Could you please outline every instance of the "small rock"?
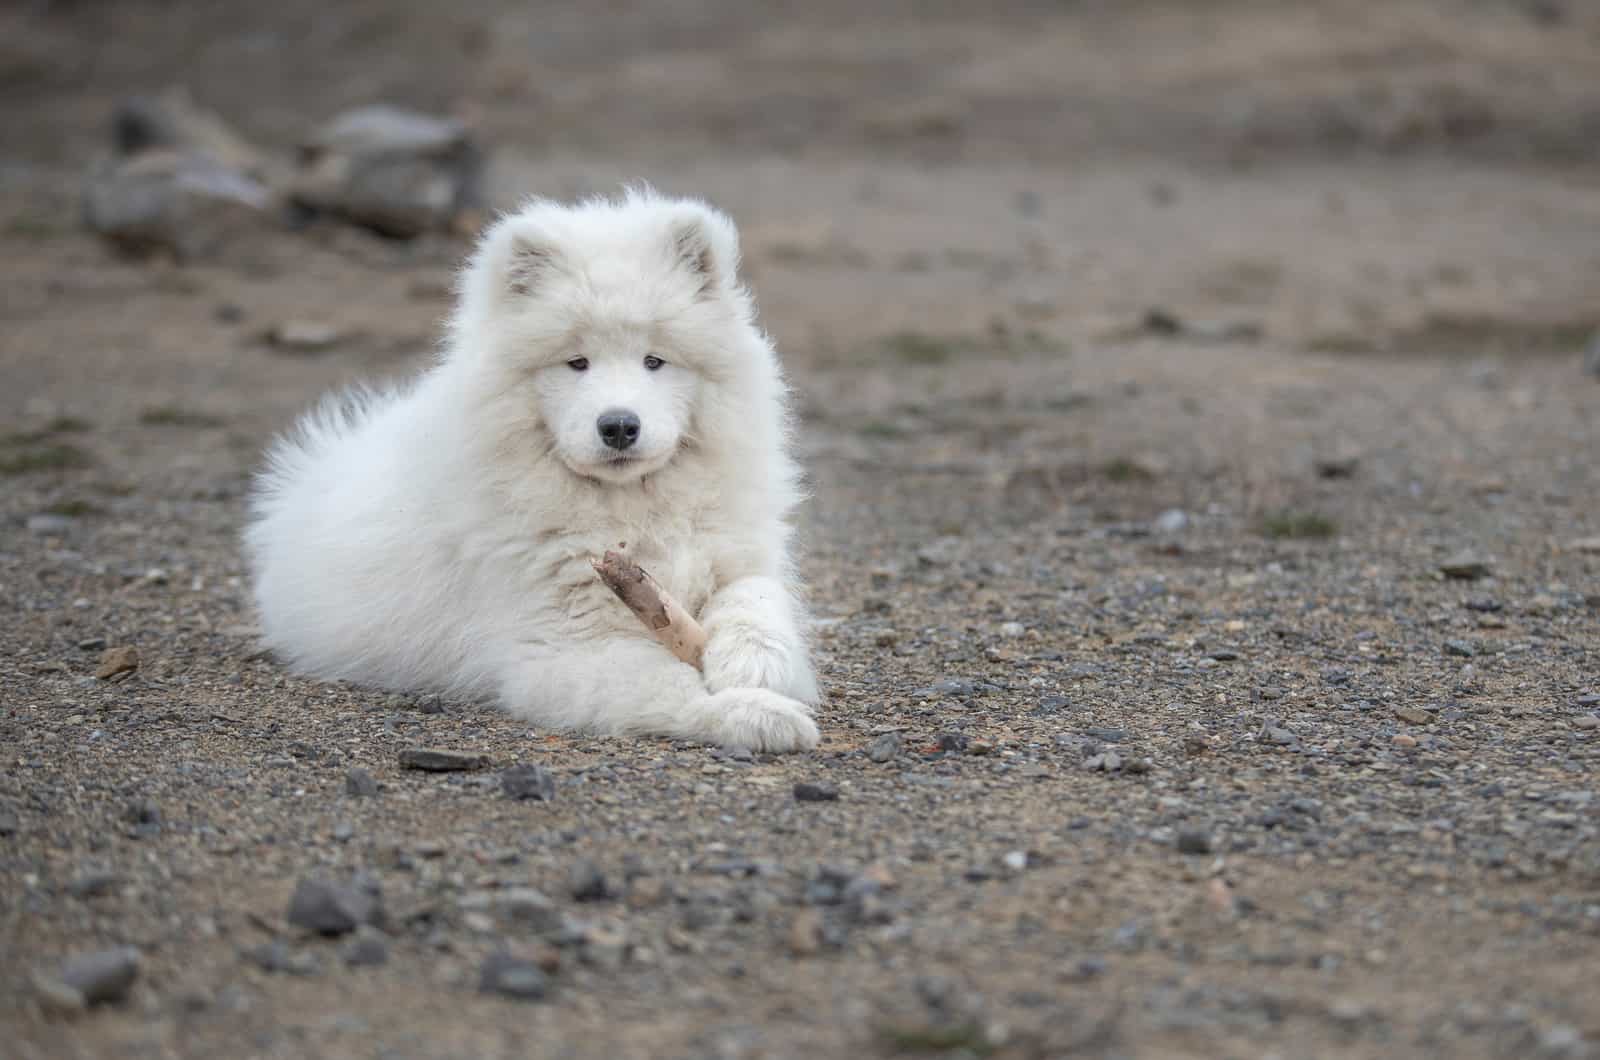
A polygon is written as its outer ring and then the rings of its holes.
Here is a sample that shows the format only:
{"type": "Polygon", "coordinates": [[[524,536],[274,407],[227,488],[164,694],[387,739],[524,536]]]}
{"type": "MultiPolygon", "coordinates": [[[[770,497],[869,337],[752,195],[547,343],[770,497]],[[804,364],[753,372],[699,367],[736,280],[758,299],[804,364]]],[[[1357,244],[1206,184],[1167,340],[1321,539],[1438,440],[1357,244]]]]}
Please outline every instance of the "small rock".
{"type": "Polygon", "coordinates": [[[1403,733],[1397,733],[1391,740],[1392,745],[1398,749],[1405,750],[1414,749],[1418,744],[1418,740],[1413,736],[1403,733]]]}
{"type": "Polygon", "coordinates": [[[240,956],[245,960],[270,973],[285,973],[300,976],[316,975],[320,970],[320,965],[315,956],[308,953],[295,953],[283,939],[275,939],[266,943],[240,951],[240,956]]]}
{"type": "Polygon", "coordinates": [[[797,912],[790,924],[788,939],[791,952],[798,956],[808,956],[816,953],[822,948],[824,925],[821,914],[815,908],[804,908],[797,912]]]}
{"type": "Polygon", "coordinates": [[[103,871],[92,871],[74,878],[67,886],[68,894],[78,898],[92,898],[109,894],[119,889],[124,882],[122,877],[115,873],[103,871]]]}
{"type": "Polygon", "coordinates": [[[1021,623],[1013,621],[1009,621],[1001,624],[998,631],[1002,637],[1015,638],[1023,636],[1026,631],[1026,627],[1021,623]]]}
{"type": "Polygon", "coordinates": [[[87,1002],[80,991],[53,977],[35,973],[32,978],[32,983],[37,1000],[46,1011],[60,1015],[75,1015],[87,1009],[87,1002]]]}
{"type": "Polygon", "coordinates": [[[1590,714],[1588,715],[1581,715],[1574,719],[1572,723],[1574,728],[1582,730],[1592,730],[1600,728],[1600,717],[1590,714]]]}
{"type": "Polygon", "coordinates": [[[1210,854],[1213,849],[1213,842],[1210,833],[1204,830],[1196,829],[1185,829],[1179,831],[1176,838],[1176,847],[1179,852],[1185,854],[1197,855],[1210,854]]]}
{"type": "Polygon", "coordinates": [[[1179,509],[1169,509],[1159,514],[1151,523],[1151,531],[1158,535],[1173,535],[1180,534],[1188,528],[1191,519],[1185,510],[1179,509]]]}
{"type": "Polygon", "coordinates": [[[867,745],[867,755],[870,760],[880,764],[890,762],[900,753],[903,741],[899,732],[887,732],[876,737],[867,745]]]}
{"type": "Polygon", "coordinates": [[[967,749],[969,741],[967,736],[961,733],[953,732],[948,732],[940,735],[938,739],[938,749],[942,752],[957,754],[964,753],[967,749]]]}
{"type": "Polygon", "coordinates": [[[133,947],[118,947],[84,954],[69,959],[63,967],[58,978],[65,985],[77,991],[88,1004],[121,1001],[126,997],[140,970],[142,957],[139,950],[133,947]]]}
{"type": "Polygon", "coordinates": [[[1014,850],[1006,853],[1001,858],[1002,866],[1009,872],[1013,874],[1020,873],[1028,867],[1029,859],[1026,851],[1014,850]]]}
{"type": "Polygon", "coordinates": [[[131,646],[120,646],[104,651],[94,677],[100,680],[111,680],[117,676],[135,671],[139,665],[139,657],[136,649],[131,646]]]}
{"type": "Polygon", "coordinates": [[[267,331],[267,341],[273,346],[282,350],[300,353],[322,352],[333,347],[346,337],[341,329],[331,324],[309,320],[288,320],[275,325],[267,331]]]}
{"type": "Polygon", "coordinates": [[[555,782],[553,774],[542,766],[531,764],[519,764],[502,771],[499,777],[501,789],[507,798],[514,800],[552,801],[555,793],[555,782]]]}
{"type": "Polygon", "coordinates": [[[436,748],[412,747],[400,751],[399,762],[402,768],[432,772],[472,771],[488,768],[491,759],[485,754],[436,748]]]}
{"type": "Polygon", "coordinates": [[[342,949],[342,957],[346,965],[353,967],[373,966],[385,964],[388,959],[388,949],[387,942],[381,934],[364,926],[356,936],[342,949]]]}
{"type": "Polygon", "coordinates": [[[621,921],[591,923],[586,927],[579,954],[584,963],[609,972],[617,972],[626,961],[630,949],[625,926],[621,921]]]}
{"type": "Polygon", "coordinates": [[[1490,565],[1484,560],[1470,553],[1459,553],[1440,563],[1438,569],[1447,578],[1458,580],[1477,580],[1488,576],[1491,570],[1490,565]]]}
{"type": "Polygon", "coordinates": [[[796,801],[805,802],[813,802],[836,801],[839,797],[839,789],[830,785],[807,782],[801,782],[794,785],[793,794],[796,801]]]}
{"type": "Polygon", "coordinates": [[[353,767],[347,771],[345,778],[345,793],[353,797],[362,798],[376,797],[379,792],[379,786],[376,780],[367,770],[357,767],[353,767]]]}
{"type": "Polygon", "coordinates": [[[365,924],[374,924],[382,919],[381,895],[376,891],[375,881],[354,882],[339,885],[323,879],[308,877],[299,881],[290,901],[286,917],[290,924],[324,935],[346,934],[365,924]]]}
{"type": "Polygon", "coordinates": [[[1314,462],[1314,468],[1318,476],[1324,479],[1345,479],[1353,477],[1359,465],[1359,455],[1347,453],[1339,453],[1317,458],[1314,462]]]}
{"type": "Polygon", "coordinates": [[[615,897],[615,893],[612,889],[607,878],[600,868],[592,862],[586,860],[575,864],[569,872],[567,884],[568,891],[572,898],[580,902],[603,901],[615,897]]]}
{"type": "Polygon", "coordinates": [[[1467,641],[1457,639],[1448,641],[1443,646],[1444,653],[1449,656],[1471,658],[1477,654],[1476,649],[1467,641]]]}
{"type": "Polygon", "coordinates": [[[7,837],[15,835],[20,829],[20,820],[17,815],[9,811],[0,811],[0,837],[7,837]]]}
{"type": "Polygon", "coordinates": [[[158,834],[162,826],[164,818],[160,809],[152,800],[143,798],[130,801],[124,809],[123,819],[134,827],[134,833],[139,836],[152,836],[158,834]]]}
{"type": "Polygon", "coordinates": [[[1600,554],[1600,536],[1575,539],[1569,542],[1567,547],[1571,551],[1586,554],[1600,554]]]}
{"type": "Polygon", "coordinates": [[[77,520],[67,516],[48,513],[29,516],[26,521],[26,528],[29,532],[41,535],[63,535],[77,525],[77,520]]]}
{"type": "Polygon", "coordinates": [[[1407,706],[1398,706],[1393,709],[1394,716],[1400,720],[1413,725],[1423,725],[1430,724],[1433,720],[1432,714],[1420,708],[1407,706]]]}

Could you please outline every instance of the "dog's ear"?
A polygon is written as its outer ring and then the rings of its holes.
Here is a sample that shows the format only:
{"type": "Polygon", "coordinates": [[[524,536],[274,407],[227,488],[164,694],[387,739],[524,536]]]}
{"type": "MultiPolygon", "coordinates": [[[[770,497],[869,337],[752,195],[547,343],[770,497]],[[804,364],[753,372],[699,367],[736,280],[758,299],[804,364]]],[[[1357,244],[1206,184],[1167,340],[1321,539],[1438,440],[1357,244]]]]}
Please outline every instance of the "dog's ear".
{"type": "Polygon", "coordinates": [[[503,265],[502,282],[507,293],[522,296],[533,294],[543,281],[556,267],[559,253],[555,246],[535,233],[513,232],[509,237],[503,265]]]}
{"type": "Polygon", "coordinates": [[[735,282],[739,255],[737,233],[731,221],[720,212],[700,204],[693,204],[674,220],[670,228],[671,250],[675,263],[698,282],[697,298],[712,299],[735,282]]]}

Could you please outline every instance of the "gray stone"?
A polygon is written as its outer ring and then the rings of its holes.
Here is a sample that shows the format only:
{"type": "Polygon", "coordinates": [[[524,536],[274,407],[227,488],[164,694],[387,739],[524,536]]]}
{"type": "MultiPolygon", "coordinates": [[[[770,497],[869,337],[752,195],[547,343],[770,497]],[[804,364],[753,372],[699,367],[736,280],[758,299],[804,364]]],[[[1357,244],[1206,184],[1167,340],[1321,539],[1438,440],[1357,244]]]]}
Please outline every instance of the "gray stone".
{"type": "Polygon", "coordinates": [[[77,520],[70,517],[56,514],[44,513],[29,516],[26,522],[26,528],[29,532],[41,535],[59,535],[67,532],[77,525],[77,520]]]}
{"type": "Polygon", "coordinates": [[[542,766],[531,764],[519,764],[502,771],[499,777],[501,789],[507,798],[517,800],[552,801],[555,794],[555,782],[553,774],[542,766]]]}
{"type": "Polygon", "coordinates": [[[68,893],[74,897],[83,898],[97,897],[111,893],[119,889],[124,881],[120,875],[107,871],[92,870],[75,877],[67,886],[68,893]]]}
{"type": "Polygon", "coordinates": [[[77,955],[67,961],[58,977],[61,983],[77,991],[88,1004],[121,1001],[126,997],[140,970],[142,958],[139,950],[133,947],[118,947],[77,955]]]}
{"type": "Polygon", "coordinates": [[[582,861],[573,866],[568,876],[568,889],[572,898],[581,902],[608,900],[616,896],[602,870],[591,861],[582,861]]]}
{"type": "Polygon", "coordinates": [[[1200,855],[1212,853],[1213,845],[1211,836],[1208,831],[1197,829],[1185,829],[1179,831],[1176,838],[1176,847],[1179,852],[1185,854],[1200,855]]]}
{"type": "Polygon", "coordinates": [[[1477,652],[1473,645],[1464,640],[1448,640],[1443,646],[1444,654],[1449,656],[1470,658],[1476,656],[1477,652]]]}
{"type": "Polygon", "coordinates": [[[379,785],[375,778],[367,770],[357,767],[348,770],[345,777],[345,793],[350,796],[360,798],[376,797],[379,792],[379,785]]]}
{"type": "Polygon", "coordinates": [[[234,130],[218,115],[199,106],[185,88],[176,85],[157,96],[134,96],[120,103],[113,116],[113,135],[117,152],[125,157],[152,151],[168,151],[207,157],[228,168],[264,180],[269,176],[264,154],[234,130]]]}
{"type": "Polygon", "coordinates": [[[432,772],[473,771],[487,768],[490,764],[489,756],[478,753],[436,748],[412,747],[400,751],[399,762],[402,768],[432,772]]]}
{"type": "Polygon", "coordinates": [[[84,195],[84,214],[88,227],[119,248],[137,255],[162,250],[183,261],[219,258],[235,247],[249,247],[251,236],[274,225],[271,194],[265,186],[207,156],[165,151],[150,151],[107,164],[90,176],[84,195]]]}
{"type": "Polygon", "coordinates": [[[1491,570],[1490,565],[1483,559],[1471,553],[1462,552],[1452,556],[1439,564],[1438,570],[1448,578],[1458,580],[1477,580],[1488,576],[1491,570]]]}
{"type": "Polygon", "coordinates": [[[534,961],[503,952],[489,955],[480,968],[479,989],[480,993],[495,994],[519,1000],[536,1000],[544,998],[548,991],[547,977],[534,961]]]}
{"type": "Polygon", "coordinates": [[[305,878],[299,882],[291,898],[286,918],[290,924],[324,935],[337,935],[349,933],[362,925],[378,923],[382,918],[381,896],[376,891],[376,882],[340,884],[317,878],[305,878]]]}
{"type": "Polygon", "coordinates": [[[284,940],[276,939],[266,943],[240,951],[240,957],[265,971],[272,973],[283,973],[300,976],[316,975],[322,968],[313,954],[294,952],[284,940]]]}
{"type": "Polygon", "coordinates": [[[835,801],[839,798],[839,792],[837,788],[829,785],[807,782],[801,782],[794,785],[793,794],[796,801],[805,802],[812,802],[835,801]]]}
{"type": "Polygon", "coordinates": [[[327,123],[302,147],[300,167],[290,183],[292,198],[302,206],[331,213],[389,236],[411,238],[429,230],[447,229],[459,212],[477,205],[482,154],[463,122],[424,115],[382,103],[346,111],[327,123]]]}
{"type": "Polygon", "coordinates": [[[903,743],[901,735],[897,732],[887,732],[876,737],[868,744],[867,751],[868,758],[875,763],[886,763],[891,761],[900,753],[903,743]]]}
{"type": "Polygon", "coordinates": [[[1183,532],[1188,528],[1190,521],[1188,513],[1181,509],[1169,509],[1159,514],[1151,523],[1152,532],[1159,535],[1175,535],[1183,532]]]}
{"type": "Polygon", "coordinates": [[[353,967],[373,966],[385,964],[388,959],[388,947],[385,939],[379,932],[363,926],[358,933],[342,950],[342,957],[346,965],[353,967]]]}

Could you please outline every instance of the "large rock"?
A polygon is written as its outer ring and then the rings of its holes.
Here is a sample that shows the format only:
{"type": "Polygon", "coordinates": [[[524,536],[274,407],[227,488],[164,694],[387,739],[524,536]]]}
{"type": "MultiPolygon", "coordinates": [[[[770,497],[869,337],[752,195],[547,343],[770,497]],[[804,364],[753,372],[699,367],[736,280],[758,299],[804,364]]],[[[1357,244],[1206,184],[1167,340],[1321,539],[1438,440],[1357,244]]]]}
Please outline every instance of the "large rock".
{"type": "Polygon", "coordinates": [[[227,169],[270,183],[273,177],[268,157],[231,128],[220,116],[199,106],[183,87],[173,87],[158,96],[133,96],[120,104],[113,116],[113,135],[116,151],[126,157],[157,150],[208,157],[227,169]]]}
{"type": "Polygon", "coordinates": [[[135,253],[166,251],[183,261],[216,256],[271,223],[272,196],[266,186],[205,155],[157,149],[102,164],[90,177],[85,193],[84,210],[88,226],[120,248],[135,253]]]}
{"type": "Polygon", "coordinates": [[[465,123],[452,119],[436,118],[383,103],[344,111],[315,133],[302,147],[300,166],[291,183],[290,196],[302,206],[337,215],[387,235],[408,239],[429,230],[448,229],[459,212],[477,205],[482,156],[465,123]]]}

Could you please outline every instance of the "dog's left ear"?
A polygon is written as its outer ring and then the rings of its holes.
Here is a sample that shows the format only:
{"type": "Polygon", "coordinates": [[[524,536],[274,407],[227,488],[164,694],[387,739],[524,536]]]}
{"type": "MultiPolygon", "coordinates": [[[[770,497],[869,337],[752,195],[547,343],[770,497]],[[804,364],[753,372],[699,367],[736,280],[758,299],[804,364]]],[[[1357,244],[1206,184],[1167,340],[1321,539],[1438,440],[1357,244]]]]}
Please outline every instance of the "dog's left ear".
{"type": "Polygon", "coordinates": [[[670,226],[669,235],[674,261],[698,282],[697,296],[703,299],[713,299],[736,281],[739,253],[737,232],[732,222],[724,215],[709,207],[694,203],[670,226]]]}

